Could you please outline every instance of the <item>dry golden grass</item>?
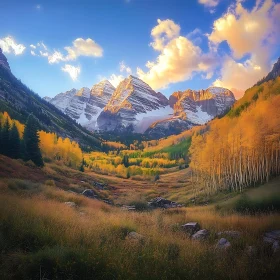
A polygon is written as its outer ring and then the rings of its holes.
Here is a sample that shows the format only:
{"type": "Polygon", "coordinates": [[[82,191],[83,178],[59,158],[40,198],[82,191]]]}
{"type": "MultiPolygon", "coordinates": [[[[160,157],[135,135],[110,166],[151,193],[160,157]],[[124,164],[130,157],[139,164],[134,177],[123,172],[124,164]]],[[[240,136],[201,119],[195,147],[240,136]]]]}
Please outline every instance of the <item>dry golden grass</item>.
{"type": "Polygon", "coordinates": [[[64,260],[61,251],[70,249],[74,252],[74,259],[82,268],[86,269],[90,266],[101,267],[95,273],[96,279],[207,279],[223,279],[223,273],[227,274],[229,279],[261,279],[270,267],[276,269],[276,259],[267,253],[258,256],[256,260],[250,260],[245,251],[246,245],[260,245],[262,234],[267,230],[280,228],[280,214],[274,214],[251,216],[234,214],[220,215],[213,206],[173,209],[164,211],[160,210],[149,212],[126,212],[116,207],[112,207],[101,202],[62,190],[54,186],[40,185],[40,192],[30,195],[31,189],[23,189],[20,196],[18,190],[9,188],[10,181],[1,182],[0,207],[0,221],[1,229],[9,233],[5,251],[12,251],[15,245],[20,247],[20,258],[12,255],[12,263],[27,266],[21,271],[12,271],[5,258],[6,254],[2,255],[2,260],[5,264],[5,274],[11,277],[29,277],[33,279],[38,273],[40,265],[44,272],[52,279],[89,279],[87,273],[80,278],[72,276],[74,264],[69,266],[70,274],[55,274],[59,271],[45,271],[49,259],[55,255],[56,262],[55,267],[59,267],[64,260]],[[211,234],[209,241],[200,243],[192,241],[180,230],[180,225],[191,221],[198,221],[202,227],[210,230],[211,234]],[[233,248],[227,252],[217,252],[214,247],[217,240],[214,234],[222,230],[240,230],[243,234],[242,240],[232,240],[233,248]],[[145,242],[128,241],[125,237],[129,231],[135,231],[145,236],[145,242]],[[78,204],[78,208],[71,208],[63,203],[66,201],[72,201],[78,204]],[[84,261],[76,259],[82,251],[84,255],[84,261]],[[256,267],[254,262],[261,263],[262,267],[256,267]],[[234,263],[230,262],[232,258],[236,259],[234,263]],[[55,251],[58,245],[60,251],[55,251]],[[36,260],[37,267],[33,265],[36,260]]]}
{"type": "MultiPolygon", "coordinates": [[[[280,214],[242,215],[228,211],[219,212],[214,205],[142,212],[127,212],[99,201],[90,199],[70,191],[81,193],[84,188],[94,188],[90,184],[93,180],[107,182],[111,186],[105,191],[99,191],[99,195],[107,195],[117,203],[124,204],[135,201],[146,201],[151,198],[160,195],[179,201],[187,201],[191,198],[192,185],[188,179],[188,170],[186,169],[173,173],[162,175],[157,182],[137,181],[90,173],[82,173],[63,166],[49,164],[42,170],[35,169],[34,181],[4,178],[0,179],[0,279],[40,279],[40,267],[46,279],[225,279],[225,275],[230,279],[273,279],[279,270],[279,255],[273,255],[263,245],[262,236],[265,231],[280,228],[280,214]],[[192,221],[198,221],[202,228],[210,229],[211,235],[207,242],[193,242],[181,230],[181,225],[192,221]],[[240,230],[243,237],[239,240],[232,240],[232,249],[226,252],[220,252],[215,249],[217,238],[216,233],[223,230],[240,230]],[[131,231],[135,231],[146,237],[144,243],[127,240],[126,236],[131,231]],[[246,245],[253,245],[259,248],[256,257],[251,257],[246,254],[246,245]],[[77,207],[71,208],[63,203],[68,201],[75,202],[77,207]]],[[[216,198],[222,208],[224,204],[230,205],[230,201],[224,202],[224,196],[216,198]]],[[[32,172],[32,168],[22,166],[24,172],[32,172]]],[[[9,160],[8,168],[13,169],[13,162],[9,160]]],[[[22,167],[16,162],[15,167],[22,167]]]]}

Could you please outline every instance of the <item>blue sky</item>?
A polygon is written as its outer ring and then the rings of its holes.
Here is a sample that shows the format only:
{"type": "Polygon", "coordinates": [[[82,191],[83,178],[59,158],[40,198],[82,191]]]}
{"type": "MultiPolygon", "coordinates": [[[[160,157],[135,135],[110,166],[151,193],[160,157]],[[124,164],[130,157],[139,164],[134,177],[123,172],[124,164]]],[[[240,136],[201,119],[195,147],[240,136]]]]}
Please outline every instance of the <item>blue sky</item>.
{"type": "Polygon", "coordinates": [[[271,65],[279,55],[280,5],[276,0],[250,0],[244,1],[212,0],[68,0],[24,1],[2,0],[0,4],[0,45],[8,59],[13,73],[27,85],[41,96],[52,96],[73,88],[90,87],[105,77],[115,83],[130,74],[137,76],[149,83],[155,90],[163,92],[167,96],[178,90],[206,88],[212,84],[233,89],[237,96],[270,70],[271,65]],[[149,69],[145,66],[150,61],[149,69]]]}

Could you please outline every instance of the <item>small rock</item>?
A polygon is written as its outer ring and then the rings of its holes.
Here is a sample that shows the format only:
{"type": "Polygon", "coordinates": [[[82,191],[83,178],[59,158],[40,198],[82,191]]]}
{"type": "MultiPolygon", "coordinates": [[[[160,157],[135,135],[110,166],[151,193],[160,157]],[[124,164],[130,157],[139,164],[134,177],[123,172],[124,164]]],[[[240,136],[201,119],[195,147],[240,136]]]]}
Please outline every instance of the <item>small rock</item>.
{"type": "Polygon", "coordinates": [[[228,249],[231,245],[231,244],[227,239],[223,238],[221,238],[218,242],[216,246],[217,248],[222,249],[228,249]]]}
{"type": "Polygon", "coordinates": [[[192,234],[192,239],[195,240],[205,240],[209,235],[209,231],[205,229],[204,229],[197,231],[193,236],[192,234]]]}
{"type": "Polygon", "coordinates": [[[275,231],[267,232],[265,233],[265,237],[270,238],[274,240],[276,240],[280,241],[280,230],[273,230],[275,231]]]}
{"type": "Polygon", "coordinates": [[[72,208],[76,208],[77,206],[78,205],[74,202],[72,202],[68,201],[70,202],[65,202],[64,204],[72,208]]]}
{"type": "Polygon", "coordinates": [[[81,211],[79,211],[79,215],[81,216],[85,216],[87,214],[85,212],[81,211]]]}
{"type": "Polygon", "coordinates": [[[198,231],[200,230],[200,225],[196,222],[189,222],[189,223],[182,225],[182,229],[191,235],[192,235],[198,231]]]}
{"type": "Polygon", "coordinates": [[[233,238],[240,238],[241,236],[241,232],[237,231],[221,231],[223,232],[219,232],[218,235],[219,236],[227,236],[233,238]]]}
{"type": "Polygon", "coordinates": [[[145,238],[144,236],[136,232],[131,232],[127,235],[127,239],[139,241],[143,241],[145,238]]]}

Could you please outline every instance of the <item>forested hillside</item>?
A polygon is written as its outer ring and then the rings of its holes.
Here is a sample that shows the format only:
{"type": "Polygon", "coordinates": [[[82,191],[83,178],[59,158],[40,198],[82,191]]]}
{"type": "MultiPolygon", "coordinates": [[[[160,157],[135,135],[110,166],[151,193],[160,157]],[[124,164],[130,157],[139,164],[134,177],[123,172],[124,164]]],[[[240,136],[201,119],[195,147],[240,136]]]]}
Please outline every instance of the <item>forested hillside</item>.
{"type": "MultiPolygon", "coordinates": [[[[280,117],[280,77],[261,83],[247,90],[243,98],[238,101],[227,115],[221,119],[217,119],[212,122],[208,132],[204,133],[198,133],[192,137],[192,144],[190,149],[191,157],[191,165],[195,180],[201,184],[209,191],[215,191],[221,189],[237,190],[240,191],[244,188],[268,181],[273,176],[280,174],[280,125],[279,121],[280,117]]],[[[276,70],[276,64],[273,71],[276,70]]]]}
{"type": "Polygon", "coordinates": [[[66,137],[79,142],[84,149],[100,149],[100,141],[91,133],[64,114],[55,107],[40,97],[31,90],[15,77],[9,69],[0,64],[0,111],[2,112],[6,111],[13,118],[23,123],[25,123],[29,114],[32,113],[39,121],[42,130],[56,132],[59,136],[66,137]]]}
{"type": "MultiPolygon", "coordinates": [[[[75,168],[80,167],[83,157],[82,151],[78,143],[67,138],[58,137],[57,133],[49,133],[42,130],[37,131],[35,126],[35,129],[38,139],[39,156],[42,157],[45,162],[55,161],[63,163],[67,166],[75,168]]],[[[0,153],[12,158],[17,159],[21,158],[26,161],[31,160],[35,163],[33,159],[27,157],[26,152],[25,142],[26,126],[18,121],[11,118],[7,112],[1,113],[0,111],[0,153]]],[[[36,147],[32,146],[32,153],[36,147]]]]}

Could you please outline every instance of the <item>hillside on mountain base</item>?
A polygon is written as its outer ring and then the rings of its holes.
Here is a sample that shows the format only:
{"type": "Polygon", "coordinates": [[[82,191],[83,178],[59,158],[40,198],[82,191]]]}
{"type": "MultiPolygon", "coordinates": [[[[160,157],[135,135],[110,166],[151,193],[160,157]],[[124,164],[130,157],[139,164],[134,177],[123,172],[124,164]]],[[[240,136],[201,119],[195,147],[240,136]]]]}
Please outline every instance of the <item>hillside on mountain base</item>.
{"type": "Polygon", "coordinates": [[[190,164],[197,179],[209,192],[225,189],[235,191],[241,191],[246,188],[262,183],[266,182],[275,176],[280,174],[280,109],[280,73],[276,71],[279,66],[279,59],[273,69],[264,80],[264,82],[258,84],[247,90],[242,98],[236,102],[227,115],[220,119],[216,119],[209,124],[209,129],[204,133],[192,136],[192,144],[190,148],[191,164],[190,164]]]}
{"type": "Polygon", "coordinates": [[[0,48],[0,107],[1,111],[7,111],[11,117],[23,123],[25,123],[28,116],[31,113],[39,120],[40,129],[47,131],[52,131],[65,138],[67,137],[80,143],[81,146],[86,149],[100,149],[100,141],[91,133],[71,119],[71,118],[63,113],[53,105],[40,97],[32,91],[13,75],[10,69],[6,58],[0,48]]]}

